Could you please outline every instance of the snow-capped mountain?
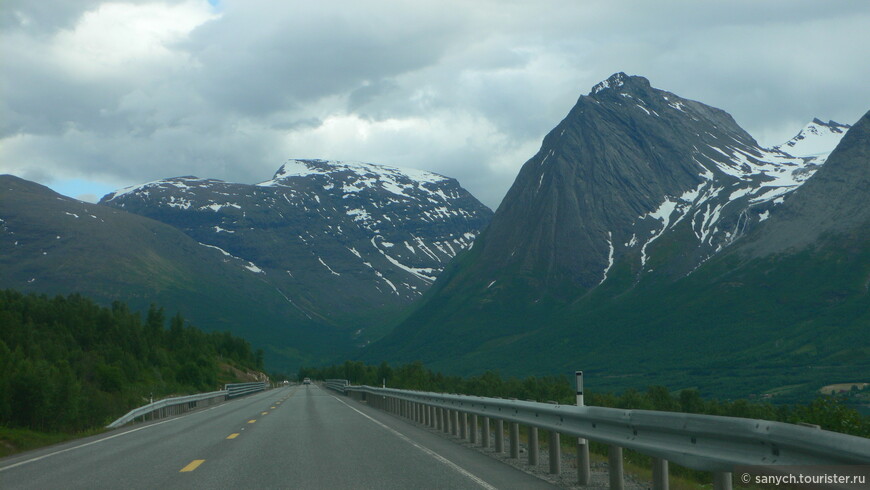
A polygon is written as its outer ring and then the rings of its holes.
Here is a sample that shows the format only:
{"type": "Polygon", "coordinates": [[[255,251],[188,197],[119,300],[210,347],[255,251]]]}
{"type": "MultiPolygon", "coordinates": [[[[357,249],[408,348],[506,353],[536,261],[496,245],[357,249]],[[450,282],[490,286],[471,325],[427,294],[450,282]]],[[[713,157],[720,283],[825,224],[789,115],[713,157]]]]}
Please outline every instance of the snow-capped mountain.
{"type": "MultiPolygon", "coordinates": [[[[419,359],[439,369],[469,373],[511,364],[514,374],[565,372],[578,368],[597,370],[602,377],[636,379],[636,387],[652,384],[653,375],[685,383],[688,368],[722,377],[752,363],[805,366],[833,359],[866,359],[866,350],[849,350],[866,332],[868,261],[868,116],[863,117],[860,128],[814,121],[788,143],[764,149],[724,111],[651,87],[646,78],[617,73],[594,87],[544,139],[540,150],[523,167],[493,218],[466,257],[438,279],[432,291],[389,335],[367,349],[363,359],[402,362],[419,359]]],[[[694,378],[689,386],[717,383],[694,378]]],[[[759,384],[771,382],[760,375],[759,384]]]]}
{"type": "Polygon", "coordinates": [[[353,316],[354,324],[362,327],[382,321],[385,311],[393,311],[423,294],[450,259],[469,246],[493,214],[453,179],[421,170],[395,168],[365,163],[316,160],[289,160],[268,181],[252,185],[189,177],[170,178],[117,191],[104,197],[101,203],[144,215],[177,227],[206,247],[216,248],[226,255],[226,260],[236,260],[276,288],[306,315],[339,324],[353,316]]]}
{"type": "Polygon", "coordinates": [[[812,158],[812,163],[818,165],[823,164],[832,150],[851,126],[838,123],[831,120],[827,123],[816,118],[808,124],[794,137],[785,143],[774,147],[774,149],[799,157],[812,158]]]}
{"type": "Polygon", "coordinates": [[[247,339],[258,348],[264,348],[270,365],[289,369],[353,347],[347,331],[308,318],[284,298],[275,287],[262,280],[262,275],[251,272],[251,266],[247,261],[229,259],[218,250],[203,246],[175,227],[118,209],[80,201],[60,195],[41,185],[8,175],[1,175],[0,183],[0,287],[51,295],[81,294],[107,306],[119,300],[135,311],[145,311],[151,303],[165,308],[167,315],[181,314],[195,325],[207,330],[230,331],[247,339]]]}
{"type": "Polygon", "coordinates": [[[681,240],[679,256],[671,259],[664,268],[670,273],[685,275],[739,238],[751,227],[769,217],[771,211],[815,172],[842,135],[843,125],[811,125],[793,140],[801,143],[764,149],[724,111],[652,87],[645,78],[617,73],[594,87],[587,96],[582,96],[569,114],[544,140],[541,150],[525,164],[495,217],[485,244],[492,263],[490,280],[498,280],[499,271],[509,264],[524,264],[539,271],[546,270],[554,282],[566,281],[589,290],[606,281],[613,265],[623,259],[639,276],[660,267],[650,261],[654,248],[666,235],[681,228],[691,236],[681,240]]]}

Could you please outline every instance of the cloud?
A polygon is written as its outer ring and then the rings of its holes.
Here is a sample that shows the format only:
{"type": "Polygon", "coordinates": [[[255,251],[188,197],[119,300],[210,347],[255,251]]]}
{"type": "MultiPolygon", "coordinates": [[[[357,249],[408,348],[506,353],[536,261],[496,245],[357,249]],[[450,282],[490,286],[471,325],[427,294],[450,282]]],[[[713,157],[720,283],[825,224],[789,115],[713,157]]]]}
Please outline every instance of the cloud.
{"type": "Polygon", "coordinates": [[[319,2],[250,0],[116,1],[6,0],[0,10],[0,171],[48,184],[73,179],[122,186],[183,174],[250,183],[266,180],[289,157],[337,158],[425,169],[454,177],[488,205],[496,207],[523,163],[539,148],[542,138],[595,83],[618,71],[647,76],[654,86],[725,109],[763,144],[785,141],[813,117],[852,123],[870,106],[870,66],[865,64],[870,5],[862,0],[820,4],[807,0],[696,2],[681,0],[611,2],[602,0],[484,1],[422,1],[406,4],[385,1],[319,2]]]}

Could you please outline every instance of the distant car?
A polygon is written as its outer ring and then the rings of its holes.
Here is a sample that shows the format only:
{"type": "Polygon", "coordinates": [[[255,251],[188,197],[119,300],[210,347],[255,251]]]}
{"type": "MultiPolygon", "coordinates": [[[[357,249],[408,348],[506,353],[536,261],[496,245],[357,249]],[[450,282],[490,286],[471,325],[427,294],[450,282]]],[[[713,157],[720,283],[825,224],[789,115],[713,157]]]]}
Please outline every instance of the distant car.
{"type": "Polygon", "coordinates": [[[311,382],[310,378],[307,378],[307,377],[303,379],[303,383],[304,385],[308,385],[312,383],[311,382]]]}

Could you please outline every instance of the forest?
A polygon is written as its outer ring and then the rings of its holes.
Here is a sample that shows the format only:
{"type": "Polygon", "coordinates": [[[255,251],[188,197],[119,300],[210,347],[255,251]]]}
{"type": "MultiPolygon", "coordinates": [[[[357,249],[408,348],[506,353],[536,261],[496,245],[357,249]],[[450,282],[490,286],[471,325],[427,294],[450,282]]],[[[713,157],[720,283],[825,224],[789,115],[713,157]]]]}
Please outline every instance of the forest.
{"type": "Polygon", "coordinates": [[[180,314],[167,319],[163,308],[152,305],[144,318],[119,301],[106,308],[80,295],[50,297],[0,289],[0,427],[45,432],[76,432],[101,427],[131,409],[166,396],[218,390],[224,382],[233,381],[232,368],[262,371],[263,351],[253,352],[248,342],[225,332],[206,333],[188,324],[180,314]]]}

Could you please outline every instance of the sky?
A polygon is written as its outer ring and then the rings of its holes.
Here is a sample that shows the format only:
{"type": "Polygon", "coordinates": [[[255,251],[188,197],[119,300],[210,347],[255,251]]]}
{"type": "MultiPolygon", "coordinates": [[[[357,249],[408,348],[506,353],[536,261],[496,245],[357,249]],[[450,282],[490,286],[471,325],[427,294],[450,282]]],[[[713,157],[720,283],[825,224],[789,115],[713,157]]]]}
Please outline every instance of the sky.
{"type": "Polygon", "coordinates": [[[619,71],[648,78],[653,86],[726,110],[764,146],[784,143],[815,117],[852,124],[870,107],[870,3],[865,0],[655,0],[433,0],[398,1],[194,0],[174,1],[0,0],[0,172],[41,183],[69,196],[93,202],[114,189],[185,174],[243,183],[268,181],[283,162],[294,157],[347,160],[427,170],[453,177],[485,204],[495,210],[523,164],[539,150],[543,138],[596,83],[619,71]]]}

